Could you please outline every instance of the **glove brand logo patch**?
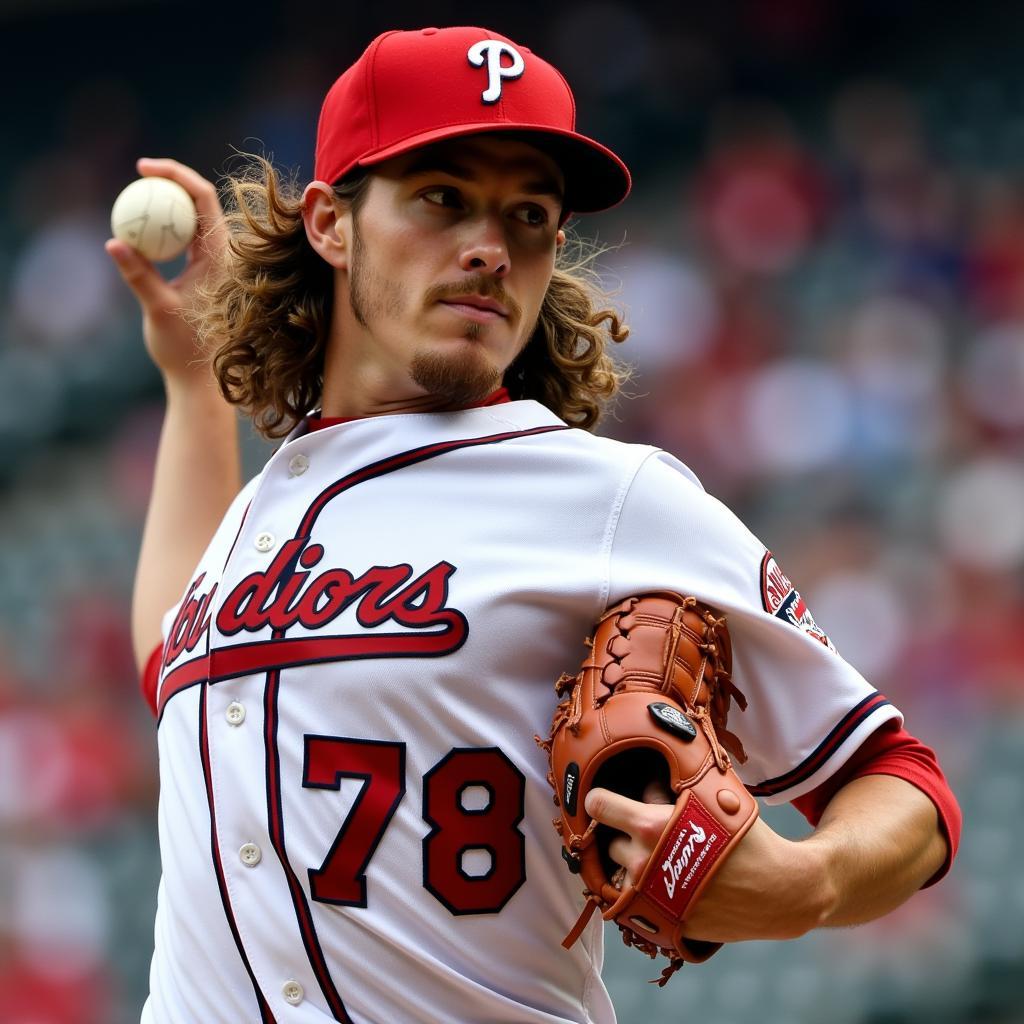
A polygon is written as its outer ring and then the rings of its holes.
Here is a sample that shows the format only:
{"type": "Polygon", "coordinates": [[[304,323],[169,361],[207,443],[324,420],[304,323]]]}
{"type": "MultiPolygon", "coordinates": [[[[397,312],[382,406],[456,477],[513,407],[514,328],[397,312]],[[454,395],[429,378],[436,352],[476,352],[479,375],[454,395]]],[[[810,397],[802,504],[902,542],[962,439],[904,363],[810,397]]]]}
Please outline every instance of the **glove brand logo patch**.
{"type": "Polygon", "coordinates": [[[567,767],[564,780],[563,799],[563,805],[568,815],[575,815],[577,810],[577,798],[580,769],[576,762],[571,762],[567,767]]]}
{"type": "Polygon", "coordinates": [[[469,63],[474,67],[480,68],[486,64],[488,79],[488,85],[481,95],[482,102],[489,105],[496,103],[500,100],[503,80],[514,80],[520,78],[525,70],[525,61],[521,54],[512,45],[499,40],[487,39],[476,43],[466,52],[469,63]],[[507,65],[502,63],[502,56],[510,57],[511,64],[507,65]]]}
{"type": "Polygon", "coordinates": [[[836,649],[830,639],[816,623],[804,600],[783,571],[770,551],[765,553],[761,568],[761,588],[763,607],[767,612],[799,629],[835,653],[836,649]]]}
{"type": "Polygon", "coordinates": [[[697,732],[696,728],[690,719],[677,708],[664,702],[656,702],[648,705],[649,713],[656,723],[672,733],[681,737],[684,741],[689,742],[696,738],[697,732]]]}
{"type": "Polygon", "coordinates": [[[701,882],[725,848],[731,834],[714,819],[692,793],[685,809],[662,847],[664,853],[660,860],[660,871],[652,870],[643,888],[643,892],[671,915],[681,917],[701,882]]]}
{"type": "Polygon", "coordinates": [[[707,832],[690,819],[685,830],[678,836],[668,858],[664,862],[662,866],[664,882],[668,898],[672,899],[675,893],[676,885],[690,863],[691,859],[699,843],[703,847],[707,840],[707,832]]]}

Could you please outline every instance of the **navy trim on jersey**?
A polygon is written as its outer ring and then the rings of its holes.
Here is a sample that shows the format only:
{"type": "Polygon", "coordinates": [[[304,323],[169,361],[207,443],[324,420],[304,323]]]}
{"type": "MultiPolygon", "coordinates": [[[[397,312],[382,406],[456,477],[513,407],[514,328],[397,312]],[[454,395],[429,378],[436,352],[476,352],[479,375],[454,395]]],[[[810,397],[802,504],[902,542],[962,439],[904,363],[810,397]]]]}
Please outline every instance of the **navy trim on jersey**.
{"type": "Polygon", "coordinates": [[[210,769],[206,707],[207,686],[203,686],[200,692],[198,721],[199,729],[199,746],[201,762],[208,802],[211,828],[211,852],[218,887],[226,918],[241,960],[251,981],[259,1008],[262,1024],[277,1024],[263,996],[242,944],[230,904],[224,877],[217,836],[216,819],[210,769]]]}
{"type": "Polygon", "coordinates": [[[225,560],[226,565],[234,551],[250,510],[252,502],[251,498],[242,514],[236,534],[229,549],[228,555],[225,560]]]}
{"type": "Polygon", "coordinates": [[[312,969],[335,1020],[347,1024],[352,1022],[331,977],[323,951],[320,945],[304,890],[287,857],[284,836],[283,810],[280,783],[280,754],[277,742],[278,712],[278,697],[280,686],[280,671],[268,672],[264,696],[267,800],[269,832],[271,840],[286,876],[302,940],[312,969]]]}
{"type": "Polygon", "coordinates": [[[805,781],[820,769],[863,722],[881,708],[892,703],[877,691],[865,698],[847,713],[807,758],[789,772],[751,787],[751,793],[759,797],[773,795],[792,788],[805,781]]]}

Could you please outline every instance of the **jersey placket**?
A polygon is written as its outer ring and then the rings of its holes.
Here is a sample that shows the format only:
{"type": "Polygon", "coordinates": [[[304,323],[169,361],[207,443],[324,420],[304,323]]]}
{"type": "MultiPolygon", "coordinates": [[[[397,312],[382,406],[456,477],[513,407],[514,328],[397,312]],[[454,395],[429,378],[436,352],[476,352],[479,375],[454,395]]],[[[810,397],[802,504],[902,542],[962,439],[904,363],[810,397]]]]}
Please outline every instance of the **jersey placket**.
{"type": "MultiPolygon", "coordinates": [[[[209,751],[208,776],[215,837],[214,868],[223,879],[225,908],[238,931],[242,958],[251,964],[261,995],[273,1007],[278,1020],[295,1019],[296,1009],[311,1001],[338,1021],[351,1020],[329,973],[313,927],[305,890],[287,858],[280,795],[280,769],[277,742],[277,695],[281,669],[233,674],[238,645],[264,642],[280,636],[268,626],[241,636],[222,632],[216,616],[211,624],[211,672],[205,718],[209,751]]],[[[287,519],[300,507],[316,474],[309,474],[310,456],[283,448],[272,459],[253,498],[222,575],[221,598],[251,575],[265,573],[281,554],[283,544],[291,535],[287,519]],[[285,488],[286,500],[262,501],[268,488],[285,488]]],[[[294,560],[279,573],[282,584],[294,567],[294,560]]]]}

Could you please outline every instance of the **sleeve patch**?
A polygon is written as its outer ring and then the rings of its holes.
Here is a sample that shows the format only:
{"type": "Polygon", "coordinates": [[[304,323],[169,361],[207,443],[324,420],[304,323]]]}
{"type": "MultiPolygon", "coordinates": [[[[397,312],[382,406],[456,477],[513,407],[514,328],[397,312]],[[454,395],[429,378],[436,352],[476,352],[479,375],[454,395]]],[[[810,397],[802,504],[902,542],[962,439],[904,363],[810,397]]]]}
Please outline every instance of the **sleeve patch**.
{"type": "Polygon", "coordinates": [[[804,600],[783,571],[770,551],[766,552],[761,564],[761,593],[764,610],[785,622],[799,629],[835,653],[836,649],[831,640],[816,623],[804,600]]]}

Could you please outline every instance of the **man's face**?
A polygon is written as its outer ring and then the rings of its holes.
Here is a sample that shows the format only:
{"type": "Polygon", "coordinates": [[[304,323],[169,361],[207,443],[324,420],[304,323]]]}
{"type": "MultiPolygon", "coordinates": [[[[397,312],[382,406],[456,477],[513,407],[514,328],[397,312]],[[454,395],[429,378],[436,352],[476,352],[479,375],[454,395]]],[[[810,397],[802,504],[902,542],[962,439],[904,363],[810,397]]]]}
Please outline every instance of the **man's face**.
{"type": "Polygon", "coordinates": [[[557,245],[563,238],[557,226],[562,206],[563,177],[553,160],[526,143],[492,134],[442,143],[398,157],[374,169],[367,193],[354,218],[348,274],[348,312],[339,335],[343,364],[354,358],[371,363],[374,380],[393,381],[395,386],[438,397],[444,405],[460,406],[486,396],[500,385],[504,372],[531,337],[552,273],[557,245]]]}

